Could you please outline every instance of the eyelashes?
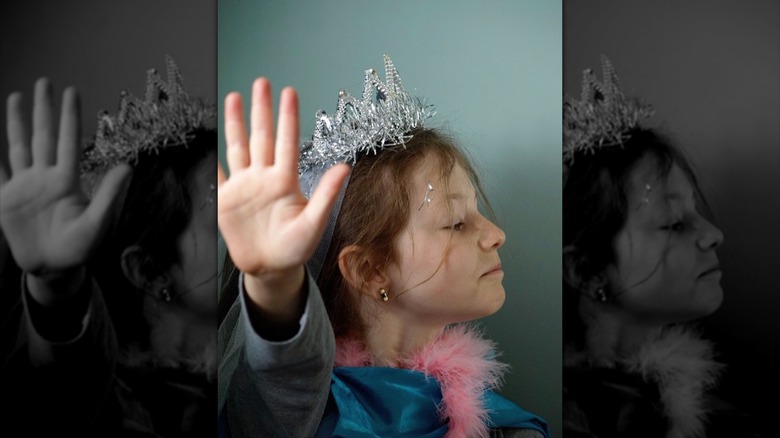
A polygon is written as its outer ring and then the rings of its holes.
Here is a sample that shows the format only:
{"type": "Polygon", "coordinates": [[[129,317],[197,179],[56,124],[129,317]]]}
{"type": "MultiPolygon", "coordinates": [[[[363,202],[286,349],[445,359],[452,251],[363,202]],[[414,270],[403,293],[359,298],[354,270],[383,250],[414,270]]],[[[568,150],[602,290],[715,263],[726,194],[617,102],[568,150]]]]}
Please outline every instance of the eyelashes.
{"type": "Polygon", "coordinates": [[[446,229],[456,231],[461,231],[466,225],[463,221],[455,223],[455,224],[444,227],[444,229],[446,229]]]}
{"type": "Polygon", "coordinates": [[[672,223],[671,229],[674,231],[680,232],[685,230],[686,228],[687,230],[687,226],[683,221],[679,221],[673,224],[672,223]]]}
{"type": "Polygon", "coordinates": [[[676,232],[680,232],[686,229],[686,226],[683,221],[677,221],[667,225],[666,225],[660,228],[664,230],[676,232]]]}

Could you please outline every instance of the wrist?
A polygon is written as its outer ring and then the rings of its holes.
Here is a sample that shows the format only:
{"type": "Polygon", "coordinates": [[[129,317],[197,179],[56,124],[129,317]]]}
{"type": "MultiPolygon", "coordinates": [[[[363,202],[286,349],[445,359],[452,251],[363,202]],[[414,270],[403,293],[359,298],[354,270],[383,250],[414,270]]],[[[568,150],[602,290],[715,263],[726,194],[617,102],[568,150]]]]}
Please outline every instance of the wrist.
{"type": "Polygon", "coordinates": [[[43,306],[48,307],[52,307],[67,301],[81,290],[87,277],[85,266],[78,266],[78,267],[59,271],[55,271],[43,273],[27,273],[26,277],[27,287],[31,297],[37,302],[43,306]]]}
{"type": "Polygon", "coordinates": [[[295,318],[301,300],[305,274],[304,266],[297,266],[288,270],[258,275],[244,274],[244,288],[253,307],[267,317],[279,321],[287,321],[295,318]]]}
{"type": "Polygon", "coordinates": [[[248,295],[254,303],[263,307],[283,305],[292,301],[298,295],[303,284],[305,272],[303,266],[297,266],[286,270],[256,275],[245,273],[244,278],[244,285],[248,295]]]}
{"type": "MultiPolygon", "coordinates": [[[[59,296],[54,299],[43,301],[33,297],[30,286],[35,284],[39,279],[27,273],[26,278],[26,286],[23,290],[25,305],[33,330],[42,338],[51,342],[70,342],[76,340],[83,332],[84,328],[87,323],[93,291],[89,274],[85,274],[85,279],[77,291],[71,295],[59,296]]],[[[44,299],[53,298],[45,295],[44,299]]],[[[48,282],[46,286],[52,286],[48,282]]]]}

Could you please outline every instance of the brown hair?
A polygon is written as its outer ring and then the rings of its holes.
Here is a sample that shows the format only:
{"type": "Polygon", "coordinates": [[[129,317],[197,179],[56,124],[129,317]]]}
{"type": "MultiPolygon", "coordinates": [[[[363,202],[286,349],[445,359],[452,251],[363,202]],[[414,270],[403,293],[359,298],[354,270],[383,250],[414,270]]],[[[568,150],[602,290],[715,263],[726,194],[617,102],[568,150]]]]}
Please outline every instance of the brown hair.
{"type": "MultiPolygon", "coordinates": [[[[352,170],[324,266],[317,283],[321,290],[336,337],[347,336],[362,339],[365,329],[360,313],[362,295],[351,287],[340,271],[338,259],[342,249],[349,245],[357,245],[360,250],[350,254],[349,265],[359,268],[366,266],[360,261],[371,260],[373,266],[387,266],[397,262],[398,256],[395,246],[396,238],[407,224],[411,207],[409,196],[413,172],[417,171],[426,158],[433,157],[438,160],[440,175],[445,183],[456,165],[464,169],[475,188],[481,205],[487,209],[489,216],[493,214],[476,171],[465,151],[459,148],[454,139],[437,130],[429,129],[419,129],[412,132],[412,138],[403,145],[387,147],[375,154],[369,154],[359,157],[352,170]]],[[[361,276],[369,273],[357,271],[361,276]]],[[[449,187],[444,187],[442,191],[446,193],[449,187]]]]}

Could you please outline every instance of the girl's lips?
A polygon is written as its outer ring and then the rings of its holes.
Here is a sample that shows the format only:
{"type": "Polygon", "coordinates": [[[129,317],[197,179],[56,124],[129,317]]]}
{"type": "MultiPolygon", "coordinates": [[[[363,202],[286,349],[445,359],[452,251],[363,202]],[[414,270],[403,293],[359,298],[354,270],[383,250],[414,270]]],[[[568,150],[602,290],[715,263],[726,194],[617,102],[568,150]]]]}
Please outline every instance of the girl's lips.
{"type": "Polygon", "coordinates": [[[699,275],[699,277],[702,277],[718,273],[718,275],[721,271],[720,265],[716,265],[706,270],[699,275]]]}
{"type": "Polygon", "coordinates": [[[503,273],[502,266],[501,264],[494,266],[493,268],[483,274],[482,276],[485,276],[498,273],[503,273]]]}

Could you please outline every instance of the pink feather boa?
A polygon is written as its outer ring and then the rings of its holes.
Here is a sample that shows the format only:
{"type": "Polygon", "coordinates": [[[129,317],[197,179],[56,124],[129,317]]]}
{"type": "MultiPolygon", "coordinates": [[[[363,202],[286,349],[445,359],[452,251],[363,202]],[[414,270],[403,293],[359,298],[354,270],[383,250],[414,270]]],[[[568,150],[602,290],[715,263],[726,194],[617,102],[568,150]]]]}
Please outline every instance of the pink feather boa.
{"type": "MultiPolygon", "coordinates": [[[[475,327],[463,323],[446,329],[432,341],[414,353],[398,360],[397,367],[421,372],[436,379],[441,387],[443,398],[439,410],[441,421],[450,425],[446,438],[477,437],[489,437],[487,423],[488,413],[483,405],[482,397],[485,390],[499,388],[508,365],[494,360],[497,354],[494,342],[483,338],[481,334],[475,327]]],[[[352,339],[337,339],[335,365],[356,367],[365,366],[373,366],[373,359],[362,343],[352,339]]]]}

